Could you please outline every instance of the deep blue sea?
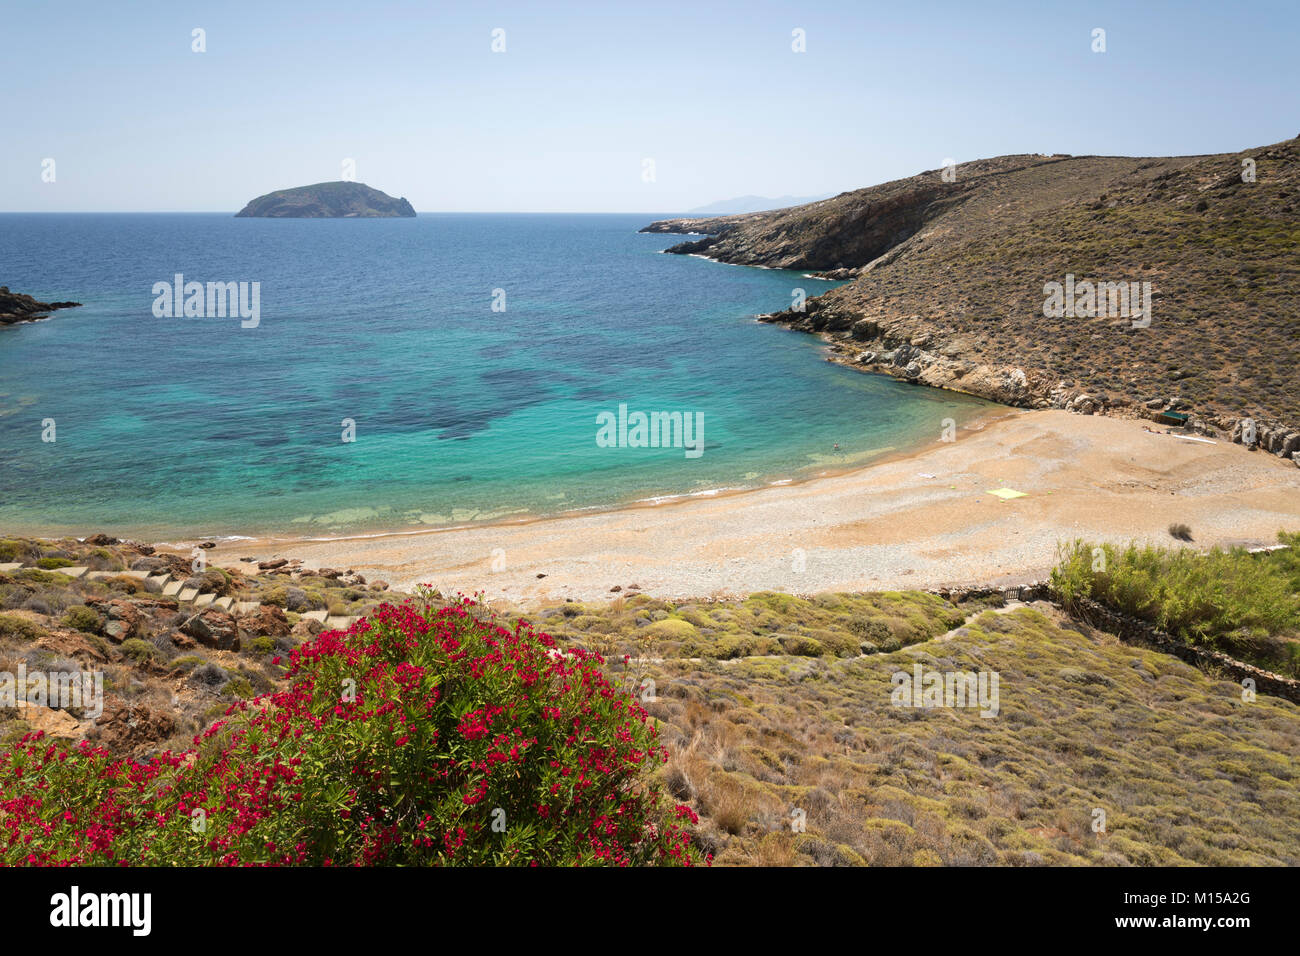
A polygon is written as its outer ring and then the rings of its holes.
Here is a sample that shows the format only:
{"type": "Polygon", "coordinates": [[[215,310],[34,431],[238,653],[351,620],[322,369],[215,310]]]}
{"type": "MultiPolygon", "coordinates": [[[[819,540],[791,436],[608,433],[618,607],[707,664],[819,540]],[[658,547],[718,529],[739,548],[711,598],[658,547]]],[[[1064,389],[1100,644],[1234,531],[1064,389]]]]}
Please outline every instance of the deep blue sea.
{"type": "Polygon", "coordinates": [[[40,323],[0,328],[0,531],[81,534],[101,530],[150,539],[279,533],[309,536],[435,527],[608,506],[650,498],[758,486],[866,463],[886,451],[938,439],[943,418],[968,419],[987,404],[827,364],[816,338],[756,322],[755,314],[789,308],[795,287],[816,295],[831,285],[796,273],[734,266],[658,253],[682,237],[636,233],[656,215],[423,215],[411,220],[241,220],[229,214],[0,214],[0,284],[43,299],[83,302],[40,323]],[[260,282],[260,322],[244,329],[239,318],[156,317],[154,285],[178,273],[188,282],[260,282]],[[704,427],[703,454],[689,459],[682,448],[599,447],[597,415],[627,410],[699,413],[704,427]],[[354,421],[355,441],[344,441],[345,418],[354,421]]]}

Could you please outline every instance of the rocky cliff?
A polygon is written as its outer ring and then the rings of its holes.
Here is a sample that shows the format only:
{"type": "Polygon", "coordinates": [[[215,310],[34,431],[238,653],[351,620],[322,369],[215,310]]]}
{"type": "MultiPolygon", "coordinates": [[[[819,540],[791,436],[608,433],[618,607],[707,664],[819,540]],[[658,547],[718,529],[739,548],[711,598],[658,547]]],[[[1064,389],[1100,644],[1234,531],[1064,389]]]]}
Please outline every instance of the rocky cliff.
{"type": "Polygon", "coordinates": [[[298,218],[369,218],[414,217],[416,213],[410,203],[404,198],[397,199],[364,184],[354,182],[338,181],[275,191],[253,199],[235,216],[242,217],[298,218]]]}
{"type": "Polygon", "coordinates": [[[1300,139],[1230,154],[1164,158],[1010,156],[958,165],[791,209],[740,216],[670,220],[651,224],[645,231],[707,234],[669,249],[728,262],[805,270],[852,281],[806,302],[803,312],[788,311],[763,318],[825,337],[833,360],[924,384],[964,391],[1011,405],[1171,419],[1171,411],[1187,415],[1190,429],[1232,437],[1291,458],[1300,449],[1300,139]],[[1116,284],[1057,319],[1044,316],[1050,283],[1064,283],[1116,284]],[[1148,312],[1126,315],[1118,291],[1141,290],[1149,282],[1148,312]]]}

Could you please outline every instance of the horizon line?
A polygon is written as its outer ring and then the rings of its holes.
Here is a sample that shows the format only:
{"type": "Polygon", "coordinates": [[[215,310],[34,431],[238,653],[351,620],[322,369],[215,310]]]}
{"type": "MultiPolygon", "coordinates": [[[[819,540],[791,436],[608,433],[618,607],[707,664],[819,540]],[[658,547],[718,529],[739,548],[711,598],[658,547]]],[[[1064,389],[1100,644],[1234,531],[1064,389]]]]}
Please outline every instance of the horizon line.
{"type": "MultiPolygon", "coordinates": [[[[666,211],[624,210],[600,211],[562,210],[431,210],[416,213],[416,217],[402,216],[287,217],[269,216],[237,217],[237,211],[219,210],[0,210],[0,215],[122,215],[145,214],[182,215],[228,215],[233,218],[298,219],[359,219],[416,218],[421,215],[649,215],[659,215],[666,211]]],[[[700,218],[709,218],[708,214],[702,214],[700,218]]],[[[738,215],[723,213],[715,215],[738,215]]]]}

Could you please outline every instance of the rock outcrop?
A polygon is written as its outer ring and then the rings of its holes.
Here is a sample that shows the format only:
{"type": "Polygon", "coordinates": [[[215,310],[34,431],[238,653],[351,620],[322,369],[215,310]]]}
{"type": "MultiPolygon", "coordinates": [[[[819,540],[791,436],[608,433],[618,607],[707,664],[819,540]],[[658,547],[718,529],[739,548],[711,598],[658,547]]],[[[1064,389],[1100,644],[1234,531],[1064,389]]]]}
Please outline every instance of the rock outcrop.
{"type": "Polygon", "coordinates": [[[36,321],[47,318],[50,312],[60,309],[78,307],[82,304],[72,301],[48,303],[39,302],[30,295],[12,293],[7,286],[0,286],[0,326],[36,321]]]}

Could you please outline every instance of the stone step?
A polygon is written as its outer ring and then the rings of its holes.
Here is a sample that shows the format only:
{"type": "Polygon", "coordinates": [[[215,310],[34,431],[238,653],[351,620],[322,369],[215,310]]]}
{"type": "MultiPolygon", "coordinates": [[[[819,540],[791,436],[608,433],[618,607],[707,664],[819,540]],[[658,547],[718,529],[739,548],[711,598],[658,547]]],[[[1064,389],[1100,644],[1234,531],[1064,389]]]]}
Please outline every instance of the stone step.
{"type": "Polygon", "coordinates": [[[162,574],[151,576],[145,579],[146,584],[152,584],[157,585],[160,589],[172,580],[170,573],[162,573],[162,574]]]}
{"type": "Polygon", "coordinates": [[[89,568],[85,566],[73,566],[59,569],[59,573],[64,574],[75,579],[80,578],[87,574],[89,568]]]}
{"type": "Polygon", "coordinates": [[[7,572],[20,569],[22,566],[22,562],[9,562],[7,563],[0,564],[0,572],[7,572]]]}
{"type": "Polygon", "coordinates": [[[114,576],[114,572],[102,571],[88,571],[85,575],[86,580],[92,580],[101,579],[114,576]]]}
{"type": "Polygon", "coordinates": [[[182,588],[177,595],[178,600],[184,602],[192,602],[199,592],[197,588],[189,587],[191,588],[182,588]]]}
{"type": "Polygon", "coordinates": [[[313,620],[322,623],[326,621],[329,615],[327,610],[317,610],[302,613],[299,618],[313,620]]]}
{"type": "Polygon", "coordinates": [[[253,601],[240,601],[234,604],[236,613],[241,615],[255,612],[260,606],[259,602],[253,601]]]}
{"type": "Polygon", "coordinates": [[[146,580],[149,576],[149,572],[141,570],[125,570],[117,573],[122,576],[131,577],[140,580],[146,580]]]}
{"type": "Polygon", "coordinates": [[[213,603],[217,596],[215,593],[209,592],[200,593],[195,597],[193,602],[196,607],[205,607],[213,603]]]}
{"type": "Polygon", "coordinates": [[[212,602],[212,606],[219,608],[224,611],[229,611],[234,603],[234,598],[230,596],[221,597],[212,602]]]}
{"type": "Polygon", "coordinates": [[[173,581],[165,585],[162,592],[164,596],[177,596],[183,587],[183,582],[179,581],[173,581]]]}

